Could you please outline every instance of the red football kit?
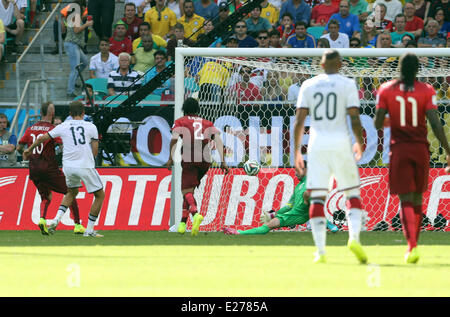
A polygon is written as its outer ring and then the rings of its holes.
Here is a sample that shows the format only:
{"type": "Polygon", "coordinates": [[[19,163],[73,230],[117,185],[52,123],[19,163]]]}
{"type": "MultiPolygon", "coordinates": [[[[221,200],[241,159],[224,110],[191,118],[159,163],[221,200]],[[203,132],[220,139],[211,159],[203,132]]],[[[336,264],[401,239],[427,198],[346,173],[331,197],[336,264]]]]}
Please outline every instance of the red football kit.
{"type": "Polygon", "coordinates": [[[198,116],[194,115],[188,115],[180,118],[174,122],[173,131],[174,136],[179,136],[183,138],[182,155],[182,189],[196,187],[199,185],[202,178],[207,172],[211,165],[211,153],[212,141],[215,135],[219,133],[218,129],[214,127],[213,123],[198,116]]]}
{"type": "Polygon", "coordinates": [[[139,27],[144,21],[141,19],[137,17],[134,18],[131,24],[128,24],[126,19],[125,17],[121,19],[124,22],[128,25],[126,36],[132,41],[133,41],[139,37],[139,27]]]}
{"type": "Polygon", "coordinates": [[[410,32],[415,31],[419,29],[424,29],[424,21],[420,18],[416,16],[415,15],[411,21],[407,21],[405,27],[405,31],[410,32]]]}
{"type": "MultiPolygon", "coordinates": [[[[35,148],[29,158],[29,162],[30,178],[37,188],[42,198],[48,198],[51,191],[53,191],[64,194],[67,193],[67,188],[65,180],[65,176],[58,166],[55,156],[55,147],[57,143],[62,144],[62,142],[58,137],[56,140],[51,139],[41,144],[35,148]]],[[[30,146],[38,138],[46,134],[55,127],[53,124],[43,121],[39,121],[27,129],[19,142],[19,144],[30,146]]]]}
{"type": "Polygon", "coordinates": [[[429,144],[427,138],[426,111],[433,109],[437,109],[436,100],[436,93],[434,89],[431,85],[417,81],[415,81],[413,91],[405,91],[403,84],[397,84],[397,80],[393,80],[384,84],[379,88],[377,96],[377,108],[386,109],[389,115],[391,131],[389,175],[390,188],[391,194],[404,194],[412,192],[421,193],[425,192],[428,184],[429,162],[429,144]]]}
{"type": "Polygon", "coordinates": [[[329,20],[332,15],[339,12],[339,7],[334,5],[333,2],[331,5],[321,4],[317,6],[313,7],[312,11],[311,12],[311,19],[312,19],[317,23],[322,23],[326,24],[329,20]]]}
{"type": "Polygon", "coordinates": [[[110,41],[110,52],[118,57],[120,53],[125,52],[131,54],[132,52],[132,41],[127,37],[123,38],[125,39],[121,41],[116,41],[112,36],[109,41],[110,41]]]}
{"type": "Polygon", "coordinates": [[[262,98],[259,88],[255,85],[249,81],[248,86],[244,88],[240,83],[235,84],[234,88],[235,92],[236,90],[237,102],[239,105],[250,106],[249,104],[245,104],[242,102],[249,101],[254,101],[261,100],[262,98]]]}

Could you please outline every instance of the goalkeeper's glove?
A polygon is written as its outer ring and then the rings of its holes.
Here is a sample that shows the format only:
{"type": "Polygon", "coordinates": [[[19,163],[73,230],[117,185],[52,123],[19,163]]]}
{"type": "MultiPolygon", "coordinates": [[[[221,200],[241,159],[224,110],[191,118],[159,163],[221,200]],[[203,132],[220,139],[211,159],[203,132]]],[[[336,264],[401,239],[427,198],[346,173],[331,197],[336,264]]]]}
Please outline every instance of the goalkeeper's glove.
{"type": "Polygon", "coordinates": [[[269,222],[270,220],[274,218],[275,214],[275,211],[271,210],[272,211],[262,211],[260,217],[260,222],[265,224],[269,222]]]}

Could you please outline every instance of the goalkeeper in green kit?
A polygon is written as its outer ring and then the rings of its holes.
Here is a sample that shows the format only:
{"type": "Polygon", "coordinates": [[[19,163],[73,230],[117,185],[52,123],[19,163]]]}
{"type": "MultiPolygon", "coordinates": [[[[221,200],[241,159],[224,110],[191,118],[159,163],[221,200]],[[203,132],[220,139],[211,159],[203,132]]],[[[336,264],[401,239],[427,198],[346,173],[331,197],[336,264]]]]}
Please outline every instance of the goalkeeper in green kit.
{"type": "MultiPolygon", "coordinates": [[[[231,228],[223,228],[223,233],[230,235],[244,235],[267,234],[270,230],[282,227],[288,227],[305,224],[309,219],[309,193],[306,189],[306,176],[300,177],[297,175],[300,181],[295,187],[294,192],[289,201],[288,204],[276,212],[272,211],[271,212],[263,211],[260,220],[264,223],[262,226],[246,230],[238,230],[231,228]]],[[[327,228],[333,232],[338,232],[338,227],[327,220],[327,228]]]]}

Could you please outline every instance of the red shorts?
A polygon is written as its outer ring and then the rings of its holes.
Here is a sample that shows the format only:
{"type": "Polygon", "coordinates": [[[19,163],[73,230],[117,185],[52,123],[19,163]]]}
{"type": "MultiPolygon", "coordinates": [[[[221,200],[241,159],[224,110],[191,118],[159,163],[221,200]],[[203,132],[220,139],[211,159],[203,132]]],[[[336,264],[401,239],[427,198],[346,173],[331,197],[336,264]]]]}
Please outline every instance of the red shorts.
{"type": "Polygon", "coordinates": [[[391,146],[389,170],[389,181],[391,194],[423,193],[427,190],[429,173],[429,154],[428,145],[420,143],[402,143],[391,146]]]}
{"type": "Polygon", "coordinates": [[[211,165],[210,163],[204,162],[199,163],[182,163],[182,189],[193,188],[197,187],[200,183],[200,182],[203,177],[207,172],[211,165]]]}
{"type": "Polygon", "coordinates": [[[63,194],[67,194],[67,187],[64,173],[62,172],[56,164],[50,164],[44,160],[40,160],[36,162],[30,162],[30,178],[33,182],[38,190],[39,194],[43,199],[48,197],[52,191],[57,192],[63,194]]]}

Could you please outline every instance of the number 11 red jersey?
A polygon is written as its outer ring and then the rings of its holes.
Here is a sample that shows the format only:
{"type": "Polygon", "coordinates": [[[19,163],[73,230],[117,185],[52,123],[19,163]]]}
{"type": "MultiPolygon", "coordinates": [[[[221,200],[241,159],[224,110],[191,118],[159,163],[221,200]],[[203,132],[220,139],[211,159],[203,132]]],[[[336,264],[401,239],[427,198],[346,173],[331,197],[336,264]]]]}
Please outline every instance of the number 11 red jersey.
{"type": "Polygon", "coordinates": [[[392,80],[380,86],[377,95],[377,108],[387,109],[390,118],[391,136],[391,145],[399,143],[423,143],[428,144],[427,136],[426,111],[433,109],[437,109],[436,100],[436,93],[434,89],[431,85],[417,81],[415,81],[413,90],[405,92],[403,83],[397,83],[397,80],[392,80]]]}

